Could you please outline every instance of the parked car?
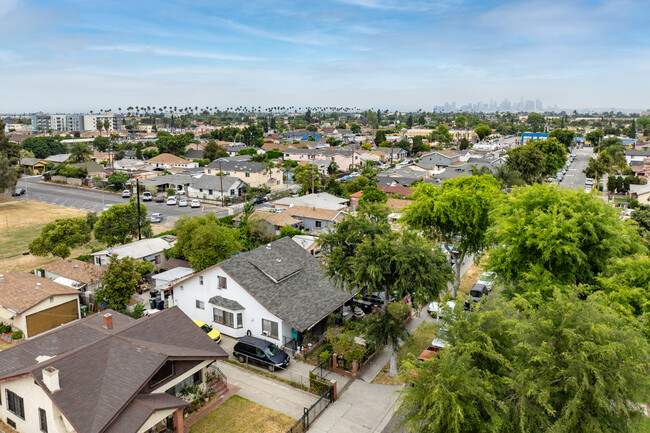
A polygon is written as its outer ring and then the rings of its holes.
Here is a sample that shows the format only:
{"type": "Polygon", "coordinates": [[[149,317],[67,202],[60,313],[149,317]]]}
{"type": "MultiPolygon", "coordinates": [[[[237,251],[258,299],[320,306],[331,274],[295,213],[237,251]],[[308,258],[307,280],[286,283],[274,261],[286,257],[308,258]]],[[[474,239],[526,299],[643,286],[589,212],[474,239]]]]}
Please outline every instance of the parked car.
{"type": "Polygon", "coordinates": [[[193,208],[199,208],[201,205],[200,201],[197,199],[193,199],[190,203],[190,207],[193,208]]]}
{"type": "Polygon", "coordinates": [[[488,296],[489,292],[486,286],[483,284],[476,283],[470,290],[469,295],[464,306],[465,310],[469,310],[472,302],[480,302],[484,296],[488,296]]]}
{"type": "Polygon", "coordinates": [[[162,203],[166,200],[165,199],[163,194],[157,194],[155,202],[156,201],[158,203],[162,203]]]}
{"type": "Polygon", "coordinates": [[[193,319],[193,322],[203,330],[210,338],[217,343],[221,343],[221,336],[220,332],[216,330],[209,325],[203,322],[196,320],[193,319]]]}
{"type": "Polygon", "coordinates": [[[238,340],[233,349],[233,355],[242,363],[244,363],[252,361],[266,366],[270,372],[274,372],[276,368],[287,368],[290,361],[289,355],[273,343],[262,339],[250,336],[245,336],[238,340]]]}
{"type": "Polygon", "coordinates": [[[130,198],[132,193],[131,194],[131,190],[125,189],[127,190],[123,190],[122,194],[122,198],[130,198]]]}
{"type": "Polygon", "coordinates": [[[358,172],[353,172],[349,174],[350,178],[355,178],[360,176],[360,173],[358,172]]]}
{"type": "Polygon", "coordinates": [[[177,189],[176,194],[181,196],[186,195],[185,191],[182,189],[179,190],[178,191],[177,189]]]}
{"type": "Polygon", "coordinates": [[[188,203],[186,199],[180,199],[178,203],[179,207],[187,207],[188,205],[188,203]]]}
{"type": "Polygon", "coordinates": [[[108,209],[112,206],[114,205],[112,204],[106,204],[103,209],[103,211],[109,210],[108,209]]]}
{"type": "Polygon", "coordinates": [[[252,200],[252,204],[254,205],[264,203],[266,201],[264,197],[254,197],[252,200]]]}
{"type": "Polygon", "coordinates": [[[152,213],[150,219],[151,223],[161,223],[163,219],[163,215],[160,213],[152,213]]]}
{"type": "Polygon", "coordinates": [[[150,192],[144,192],[142,195],[142,200],[145,201],[152,201],[153,199],[152,193],[150,192]]]}
{"type": "Polygon", "coordinates": [[[171,196],[167,198],[166,204],[169,205],[175,205],[177,204],[177,200],[175,196],[171,196]]]}
{"type": "Polygon", "coordinates": [[[16,188],[12,195],[15,196],[20,196],[25,194],[26,190],[23,188],[16,188]]]}
{"type": "MultiPolygon", "coordinates": [[[[435,301],[429,304],[427,308],[427,312],[430,316],[434,318],[440,317],[444,316],[445,306],[435,301]]],[[[447,301],[446,304],[447,307],[452,310],[454,309],[456,305],[454,301],[447,301]]]]}
{"type": "Polygon", "coordinates": [[[489,292],[493,289],[494,282],[496,275],[496,273],[492,272],[484,272],[479,278],[479,279],[476,284],[482,284],[486,286],[489,292]]]}

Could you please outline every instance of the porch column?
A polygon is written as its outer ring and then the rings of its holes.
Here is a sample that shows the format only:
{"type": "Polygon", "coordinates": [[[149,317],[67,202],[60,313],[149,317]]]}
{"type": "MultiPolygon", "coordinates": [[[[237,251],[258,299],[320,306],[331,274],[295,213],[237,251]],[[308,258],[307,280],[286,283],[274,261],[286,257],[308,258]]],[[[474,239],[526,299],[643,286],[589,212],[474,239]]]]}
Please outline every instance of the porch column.
{"type": "Polygon", "coordinates": [[[173,423],[176,433],[184,433],[183,413],[183,409],[179,407],[173,414],[173,423]]]}

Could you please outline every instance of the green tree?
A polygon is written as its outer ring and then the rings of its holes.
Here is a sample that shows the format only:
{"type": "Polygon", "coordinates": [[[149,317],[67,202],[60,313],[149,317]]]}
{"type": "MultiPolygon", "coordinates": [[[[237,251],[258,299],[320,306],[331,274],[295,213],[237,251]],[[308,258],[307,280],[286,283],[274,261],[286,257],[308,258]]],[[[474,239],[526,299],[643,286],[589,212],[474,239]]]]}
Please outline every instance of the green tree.
{"type": "Polygon", "coordinates": [[[307,164],[305,165],[298,165],[294,170],[294,178],[296,183],[302,187],[301,194],[306,194],[310,192],[315,192],[320,189],[321,185],[320,175],[317,166],[313,164],[307,164]]]}
{"type": "Polygon", "coordinates": [[[476,133],[479,138],[480,142],[481,141],[492,134],[492,129],[487,125],[480,125],[475,128],[474,129],[475,134],[476,133]]]}
{"type": "Polygon", "coordinates": [[[100,152],[104,152],[108,150],[110,146],[110,141],[107,137],[99,136],[100,137],[96,137],[93,141],[93,146],[96,150],[100,152]]]}
{"type": "Polygon", "coordinates": [[[305,235],[305,233],[301,230],[300,229],[289,226],[284,226],[280,228],[280,233],[278,237],[278,239],[285,237],[292,237],[300,235],[305,235]]]}
{"type": "Polygon", "coordinates": [[[332,160],[328,166],[327,171],[330,176],[334,174],[338,171],[339,168],[336,162],[332,160]]]}
{"type": "Polygon", "coordinates": [[[156,136],[157,136],[156,144],[160,153],[170,153],[174,155],[181,156],[185,154],[187,146],[193,142],[194,138],[194,134],[191,132],[187,132],[183,134],[175,135],[165,131],[159,131],[156,136]]]}
{"type": "Polygon", "coordinates": [[[386,203],[387,200],[387,196],[385,192],[378,189],[376,185],[372,184],[368,184],[363,190],[363,194],[359,200],[359,205],[363,205],[365,203],[371,202],[382,203],[386,203]]]}
{"type": "Polygon", "coordinates": [[[359,134],[361,131],[361,126],[357,124],[352,124],[350,128],[350,131],[354,134],[359,134]]]}
{"type": "Polygon", "coordinates": [[[192,217],[183,216],[175,223],[174,228],[177,238],[177,242],[171,250],[171,256],[182,257],[189,261],[194,271],[200,271],[228,258],[233,254],[242,251],[237,230],[220,223],[214,214],[209,214],[203,217],[197,216],[192,217]]]}
{"type": "Polygon", "coordinates": [[[221,146],[214,140],[210,140],[205,146],[203,154],[203,158],[208,160],[213,161],[219,158],[224,158],[229,156],[229,155],[225,148],[221,146]]]}
{"type": "Polygon", "coordinates": [[[467,120],[466,116],[462,115],[458,115],[455,120],[455,126],[460,129],[464,129],[466,125],[467,121],[467,120]]]}
{"type": "Polygon", "coordinates": [[[88,147],[86,143],[82,142],[76,142],[72,143],[68,151],[71,155],[70,159],[80,163],[84,162],[90,159],[90,155],[92,155],[91,151],[88,147]]]}
{"type": "Polygon", "coordinates": [[[5,131],[4,129],[6,124],[0,119],[0,155],[3,155],[12,162],[12,159],[17,161],[20,157],[20,147],[17,143],[9,141],[9,137],[5,136],[5,131]]]}
{"type": "Polygon", "coordinates": [[[408,117],[407,116],[406,125],[409,127],[407,128],[412,128],[414,122],[412,113],[411,115],[410,113],[408,117]]]}
{"type": "Polygon", "coordinates": [[[535,310],[520,301],[503,302],[470,314],[456,312],[443,319],[447,346],[433,360],[409,364],[402,375],[411,384],[403,389],[400,411],[409,430],[428,433],[493,432],[565,432],[588,433],[595,431],[610,433],[639,431],[643,416],[635,403],[647,401],[649,388],[647,359],[650,353],[648,342],[624,320],[594,300],[583,300],[572,293],[566,295],[555,290],[551,302],[545,302],[535,310]]]}
{"type": "Polygon", "coordinates": [[[115,172],[109,176],[107,180],[109,185],[115,190],[122,190],[125,184],[129,179],[127,175],[121,172],[115,172]]]}
{"type": "Polygon", "coordinates": [[[441,187],[435,187],[430,184],[418,184],[413,195],[414,202],[405,209],[403,219],[411,228],[421,231],[431,239],[441,239],[447,252],[454,260],[455,277],[451,295],[455,300],[460,283],[462,263],[468,255],[480,253],[487,245],[486,232],[489,226],[488,214],[492,209],[499,194],[500,184],[492,175],[462,177],[445,181],[441,187]]]}
{"type": "Polygon", "coordinates": [[[543,184],[539,184],[513,190],[509,196],[500,201],[491,214],[493,222],[487,234],[490,244],[495,246],[490,252],[487,263],[490,270],[496,272],[500,279],[518,293],[524,288],[544,293],[553,284],[570,284],[591,283],[612,258],[643,251],[638,235],[630,224],[619,220],[617,212],[598,198],[573,190],[559,189],[543,184]]]}
{"type": "Polygon", "coordinates": [[[86,217],[86,223],[90,232],[92,232],[93,229],[99,218],[96,212],[87,212],[86,217]]]}
{"type": "Polygon", "coordinates": [[[518,173],[520,177],[525,183],[532,184],[541,180],[541,177],[544,171],[545,156],[539,149],[539,148],[530,144],[515,148],[507,152],[508,157],[506,163],[509,169],[518,173]]]}
{"type": "Polygon", "coordinates": [[[378,146],[382,143],[386,141],[386,134],[384,130],[378,130],[375,135],[374,143],[378,146]]]}
{"type": "Polygon", "coordinates": [[[18,172],[14,166],[12,166],[9,160],[5,154],[0,153],[0,192],[4,192],[4,191],[9,189],[13,191],[17,183],[19,176],[18,172]]]}
{"type": "Polygon", "coordinates": [[[29,151],[33,152],[36,158],[43,159],[52,155],[65,153],[66,149],[65,145],[63,144],[54,137],[48,136],[43,136],[41,137],[29,137],[22,142],[22,148],[29,151]]]}
{"type": "Polygon", "coordinates": [[[601,129],[596,129],[587,133],[585,139],[596,148],[600,142],[604,137],[604,131],[601,129]]]}
{"type": "Polygon", "coordinates": [[[453,137],[449,131],[449,129],[446,125],[442,124],[432,133],[432,138],[434,138],[434,141],[439,141],[445,145],[449,145],[453,141],[453,137]]]}
{"type": "Polygon", "coordinates": [[[546,122],[545,118],[541,114],[537,113],[530,113],[527,118],[526,122],[530,127],[533,132],[541,132],[543,129],[546,122]]]}
{"type": "Polygon", "coordinates": [[[123,311],[129,303],[136,291],[141,278],[136,262],[133,258],[129,257],[119,258],[115,257],[111,257],[109,264],[103,275],[101,287],[96,290],[96,297],[102,304],[106,304],[107,308],[113,309],[117,311],[123,311]]]}
{"type": "Polygon", "coordinates": [[[109,246],[119,245],[127,243],[138,238],[138,223],[140,226],[140,232],[143,238],[152,236],[151,222],[147,217],[147,211],[146,207],[142,202],[140,205],[140,217],[138,220],[138,210],[137,203],[133,197],[130,203],[118,204],[112,206],[101,213],[93,231],[95,238],[100,241],[104,242],[109,246]]]}
{"type": "Polygon", "coordinates": [[[549,139],[554,138],[562,144],[564,145],[566,152],[573,146],[574,142],[575,132],[570,130],[557,128],[552,130],[549,134],[549,139]]]}
{"type": "Polygon", "coordinates": [[[472,143],[471,143],[464,137],[462,137],[459,143],[459,148],[460,150],[464,150],[468,149],[472,147],[472,143]]]}
{"type": "Polygon", "coordinates": [[[412,143],[411,152],[413,155],[417,155],[418,153],[423,151],[425,150],[425,146],[423,141],[423,137],[419,136],[414,136],[412,139],[412,143]]]}
{"type": "Polygon", "coordinates": [[[566,151],[566,147],[554,137],[550,137],[546,140],[538,140],[532,141],[527,145],[538,149],[544,156],[544,161],[542,175],[547,176],[554,175],[559,170],[563,168],[567,160],[566,151]]]}
{"type": "Polygon", "coordinates": [[[634,119],[632,119],[629,127],[628,136],[630,138],[636,138],[636,123],[634,119]]]}
{"type": "Polygon", "coordinates": [[[46,256],[50,254],[63,259],[67,258],[70,254],[72,248],[82,246],[90,241],[90,230],[84,217],[75,217],[56,220],[47,224],[42,228],[39,236],[30,242],[29,247],[30,253],[37,256],[46,256]]]}

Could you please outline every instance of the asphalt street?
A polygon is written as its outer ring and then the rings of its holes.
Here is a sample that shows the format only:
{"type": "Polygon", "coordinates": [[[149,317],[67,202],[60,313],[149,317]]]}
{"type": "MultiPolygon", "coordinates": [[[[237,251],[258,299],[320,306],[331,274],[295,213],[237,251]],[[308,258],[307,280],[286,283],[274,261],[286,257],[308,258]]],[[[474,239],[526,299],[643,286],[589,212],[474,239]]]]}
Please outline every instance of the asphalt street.
{"type": "Polygon", "coordinates": [[[591,155],[593,155],[593,148],[574,149],[576,156],[559,184],[560,187],[570,189],[584,189],[585,187],[586,175],[582,172],[588,165],[591,155]]]}
{"type": "MultiPolygon", "coordinates": [[[[121,194],[77,187],[61,185],[43,182],[39,176],[22,177],[16,186],[26,188],[26,194],[18,199],[23,200],[32,200],[55,205],[87,211],[101,212],[107,204],[127,203],[128,199],[122,198],[121,194]]],[[[160,212],[163,216],[163,225],[170,226],[179,218],[184,215],[201,215],[207,213],[216,213],[219,218],[228,215],[227,209],[212,206],[203,206],[199,208],[181,207],[177,205],[169,206],[164,203],[148,202],[142,202],[147,208],[148,215],[160,212]]]]}

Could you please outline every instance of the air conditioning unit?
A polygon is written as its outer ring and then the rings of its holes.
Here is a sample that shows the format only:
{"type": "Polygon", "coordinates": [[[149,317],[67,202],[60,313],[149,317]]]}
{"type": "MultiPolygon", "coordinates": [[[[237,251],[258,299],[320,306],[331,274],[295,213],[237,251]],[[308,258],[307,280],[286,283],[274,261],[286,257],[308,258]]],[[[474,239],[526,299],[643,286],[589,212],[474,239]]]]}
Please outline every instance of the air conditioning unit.
{"type": "Polygon", "coordinates": [[[261,333],[265,336],[269,336],[270,335],[268,331],[264,331],[261,333]]]}

